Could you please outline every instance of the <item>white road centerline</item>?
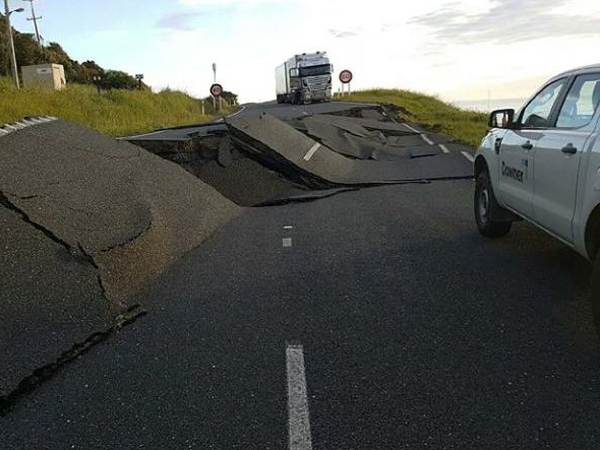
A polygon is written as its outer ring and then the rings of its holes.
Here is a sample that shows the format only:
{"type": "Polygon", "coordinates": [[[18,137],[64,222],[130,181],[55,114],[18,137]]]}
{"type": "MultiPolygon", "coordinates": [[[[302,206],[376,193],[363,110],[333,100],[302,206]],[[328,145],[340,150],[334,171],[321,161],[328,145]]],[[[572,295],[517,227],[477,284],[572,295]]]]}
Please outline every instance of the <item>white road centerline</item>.
{"type": "Polygon", "coordinates": [[[474,162],[474,156],[469,153],[465,151],[463,151],[461,152],[464,157],[472,163],[474,162]]]}
{"type": "Polygon", "coordinates": [[[286,358],[288,389],[288,418],[289,450],[312,450],[312,443],[310,425],[307,388],[303,348],[301,345],[287,345],[286,358]]]}
{"type": "Polygon", "coordinates": [[[444,152],[442,153],[450,153],[450,150],[443,144],[439,144],[440,149],[444,152]]]}
{"type": "Polygon", "coordinates": [[[432,140],[428,138],[426,134],[420,134],[421,137],[427,144],[432,146],[436,144],[432,141],[432,140]]]}
{"type": "Polygon", "coordinates": [[[293,226],[284,226],[283,229],[288,230],[294,229],[293,228],[293,226]]]}
{"type": "Polygon", "coordinates": [[[283,238],[282,243],[282,244],[284,248],[288,248],[292,247],[292,238],[283,238]]]}
{"type": "Polygon", "coordinates": [[[306,161],[309,161],[320,147],[322,145],[319,143],[315,143],[309,150],[304,157],[305,162],[306,161]]]}

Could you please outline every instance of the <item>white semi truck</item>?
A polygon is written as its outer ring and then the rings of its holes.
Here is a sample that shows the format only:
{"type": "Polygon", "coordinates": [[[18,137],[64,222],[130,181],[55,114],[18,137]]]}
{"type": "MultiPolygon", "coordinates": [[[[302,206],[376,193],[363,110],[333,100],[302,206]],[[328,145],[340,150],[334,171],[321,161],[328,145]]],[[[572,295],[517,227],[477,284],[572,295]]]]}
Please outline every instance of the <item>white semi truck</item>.
{"type": "Polygon", "coordinates": [[[563,242],[593,263],[591,295],[596,324],[600,333],[600,64],[569,71],[550,79],[517,113],[513,110],[499,110],[492,113],[490,119],[491,131],[484,139],[477,153],[475,163],[476,190],[475,195],[475,217],[479,232],[490,238],[503,236],[510,231],[512,222],[522,218],[528,220],[563,242]]]}
{"type": "Polygon", "coordinates": [[[332,95],[332,78],[333,68],[325,51],[310,54],[304,53],[300,55],[296,55],[277,67],[275,71],[277,103],[287,103],[304,104],[316,102],[326,102],[331,101],[332,95]]]}

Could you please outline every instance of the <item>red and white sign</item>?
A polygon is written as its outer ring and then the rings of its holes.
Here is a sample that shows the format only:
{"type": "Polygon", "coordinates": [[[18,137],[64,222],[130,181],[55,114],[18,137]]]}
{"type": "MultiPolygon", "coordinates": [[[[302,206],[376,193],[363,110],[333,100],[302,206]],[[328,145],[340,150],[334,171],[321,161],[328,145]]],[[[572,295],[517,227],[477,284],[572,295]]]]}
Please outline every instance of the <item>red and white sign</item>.
{"type": "Polygon", "coordinates": [[[213,97],[220,97],[223,93],[223,87],[219,84],[216,83],[212,85],[210,89],[210,92],[213,97]]]}
{"type": "Polygon", "coordinates": [[[349,70],[344,70],[340,73],[339,78],[340,80],[343,84],[347,84],[351,82],[353,78],[353,75],[351,71],[349,70]]]}

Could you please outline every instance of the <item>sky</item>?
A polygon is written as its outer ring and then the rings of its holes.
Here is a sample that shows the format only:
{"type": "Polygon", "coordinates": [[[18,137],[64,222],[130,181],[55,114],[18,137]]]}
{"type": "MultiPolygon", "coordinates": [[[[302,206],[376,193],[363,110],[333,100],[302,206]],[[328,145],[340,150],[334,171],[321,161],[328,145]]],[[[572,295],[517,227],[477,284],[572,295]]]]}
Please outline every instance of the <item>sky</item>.
{"type": "MultiPolygon", "coordinates": [[[[521,98],[529,97],[540,84],[563,70],[600,62],[600,2],[596,0],[367,0],[84,0],[36,0],[36,13],[44,18],[38,23],[45,42],[58,41],[77,61],[94,60],[103,67],[145,74],[145,82],[157,90],[167,87],[183,90],[195,96],[207,96],[212,80],[212,63],[217,63],[217,78],[226,90],[239,94],[241,102],[267,101],[275,97],[274,68],[296,53],[327,51],[337,72],[347,68],[354,73],[353,90],[379,87],[409,89],[435,95],[450,101],[521,98]]],[[[27,14],[13,14],[13,24],[19,31],[33,31],[33,24],[24,19],[30,15],[29,4],[21,0],[9,0],[12,8],[26,6],[27,14]]]]}

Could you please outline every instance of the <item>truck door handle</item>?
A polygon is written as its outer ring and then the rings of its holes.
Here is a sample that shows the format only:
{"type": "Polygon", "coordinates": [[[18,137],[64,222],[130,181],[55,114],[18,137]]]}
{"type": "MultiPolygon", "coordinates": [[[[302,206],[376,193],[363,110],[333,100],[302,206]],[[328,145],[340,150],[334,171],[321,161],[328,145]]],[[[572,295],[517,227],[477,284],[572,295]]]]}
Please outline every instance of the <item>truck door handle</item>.
{"type": "Polygon", "coordinates": [[[577,153],[578,149],[571,144],[568,144],[568,145],[562,148],[561,151],[566,154],[573,154],[577,153]]]}
{"type": "Polygon", "coordinates": [[[526,150],[530,150],[533,149],[533,144],[529,141],[525,142],[527,143],[522,144],[522,146],[521,147],[526,150]]]}
{"type": "Polygon", "coordinates": [[[494,144],[495,152],[498,155],[500,152],[503,138],[497,138],[495,141],[495,146],[494,144]]]}

